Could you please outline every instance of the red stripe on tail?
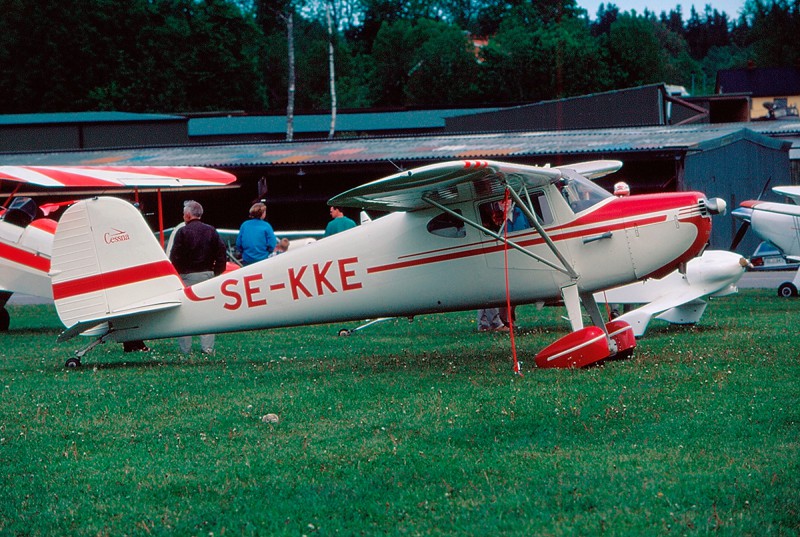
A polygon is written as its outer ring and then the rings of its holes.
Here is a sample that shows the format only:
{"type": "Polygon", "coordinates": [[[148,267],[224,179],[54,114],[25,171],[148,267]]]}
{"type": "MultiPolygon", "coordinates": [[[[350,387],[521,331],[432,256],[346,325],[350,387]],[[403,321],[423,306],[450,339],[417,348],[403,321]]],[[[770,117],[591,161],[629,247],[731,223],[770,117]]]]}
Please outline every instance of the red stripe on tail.
{"type": "Polygon", "coordinates": [[[64,282],[53,284],[53,299],[58,300],[106,289],[150,280],[166,276],[178,275],[173,266],[167,259],[153,263],[126,268],[115,271],[99,274],[64,282]]]}

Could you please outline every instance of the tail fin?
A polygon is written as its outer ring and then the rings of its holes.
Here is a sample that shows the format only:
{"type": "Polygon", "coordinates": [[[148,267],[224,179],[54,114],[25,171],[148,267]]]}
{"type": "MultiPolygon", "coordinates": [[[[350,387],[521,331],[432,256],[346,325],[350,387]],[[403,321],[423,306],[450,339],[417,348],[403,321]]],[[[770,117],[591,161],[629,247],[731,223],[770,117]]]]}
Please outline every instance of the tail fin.
{"type": "Polygon", "coordinates": [[[183,290],[183,284],[155,237],[136,208],[121,199],[103,197],[82,201],[69,208],[61,218],[54,238],[51,271],[53,294],[58,314],[66,328],[81,326],[91,327],[88,321],[102,322],[111,318],[136,312],[163,308],[167,305],[165,295],[170,297],[170,305],[178,305],[173,292],[183,290]]]}

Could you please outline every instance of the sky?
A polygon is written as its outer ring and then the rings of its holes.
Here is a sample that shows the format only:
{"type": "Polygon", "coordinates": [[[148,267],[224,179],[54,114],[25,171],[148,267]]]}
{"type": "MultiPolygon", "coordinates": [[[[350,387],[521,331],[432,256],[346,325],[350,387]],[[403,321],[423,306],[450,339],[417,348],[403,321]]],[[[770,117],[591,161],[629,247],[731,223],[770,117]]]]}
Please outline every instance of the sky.
{"type": "Polygon", "coordinates": [[[702,15],[706,4],[710,4],[713,9],[726,12],[730,20],[737,20],[741,9],[744,4],[744,0],[698,0],[694,1],[688,0],[611,0],[577,0],[578,5],[587,10],[590,18],[595,19],[600,3],[614,3],[621,11],[629,11],[635,9],[639,14],[643,13],[645,8],[659,16],[662,11],[669,12],[680,4],[684,21],[688,20],[693,4],[696,11],[702,15]]]}

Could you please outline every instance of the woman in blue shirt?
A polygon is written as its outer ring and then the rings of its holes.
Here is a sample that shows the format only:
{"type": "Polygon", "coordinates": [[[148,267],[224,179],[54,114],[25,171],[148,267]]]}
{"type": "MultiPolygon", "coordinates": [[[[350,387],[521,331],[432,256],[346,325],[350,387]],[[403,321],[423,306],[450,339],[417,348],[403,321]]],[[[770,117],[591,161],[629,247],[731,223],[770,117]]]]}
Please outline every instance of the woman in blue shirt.
{"type": "Polygon", "coordinates": [[[249,213],[249,219],[241,225],[236,242],[236,249],[241,253],[243,265],[248,265],[267,258],[276,247],[277,239],[271,225],[265,221],[266,207],[264,203],[258,202],[251,207],[249,213]]]}

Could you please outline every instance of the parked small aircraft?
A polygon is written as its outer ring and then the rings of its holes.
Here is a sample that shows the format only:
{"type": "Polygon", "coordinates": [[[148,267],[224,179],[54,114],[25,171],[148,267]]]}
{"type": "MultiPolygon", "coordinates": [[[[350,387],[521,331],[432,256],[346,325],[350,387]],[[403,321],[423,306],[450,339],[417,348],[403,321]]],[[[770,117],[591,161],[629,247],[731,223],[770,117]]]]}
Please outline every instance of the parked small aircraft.
{"type": "Polygon", "coordinates": [[[358,187],[329,200],[331,205],[386,211],[387,215],[347,231],[189,287],[184,286],[139,213],[127,202],[109,197],[80,201],[65,212],[56,231],[51,270],[55,306],[66,329],[59,337],[60,342],[80,334],[96,338],[66,363],[77,367],[86,352],[101,341],[125,341],[400,316],[482,308],[562,297],[574,331],[540,352],[535,361],[541,367],[580,367],[632,352],[636,343],[629,324],[617,321],[605,322],[592,293],[649,277],[663,277],[701,252],[710,236],[711,215],[725,211],[724,201],[689,192],[615,198],[589,180],[619,170],[621,161],[594,161],[552,168],[488,161],[466,161],[434,164],[407,171],[358,187]],[[594,325],[585,327],[580,308],[581,301],[594,325]]]}
{"type": "Polygon", "coordinates": [[[721,297],[738,292],[736,284],[744,273],[749,262],[741,256],[732,252],[717,250],[706,250],[702,255],[690,260],[683,271],[676,270],[662,279],[650,279],[607,290],[594,295],[597,302],[618,305],[645,304],[640,307],[619,315],[614,319],[630,323],[637,338],[643,336],[652,317],[676,324],[694,324],[698,322],[706,309],[707,303],[702,297],[721,297]]]}
{"type": "Polygon", "coordinates": [[[232,174],[214,169],[191,167],[82,167],[0,166],[0,183],[6,181],[16,185],[15,190],[4,195],[8,197],[5,203],[6,207],[0,207],[0,332],[9,328],[9,315],[4,306],[14,292],[47,298],[53,298],[49,274],[51,251],[57,221],[47,217],[31,197],[14,197],[21,185],[30,185],[58,189],[59,193],[81,195],[80,188],[100,189],[104,191],[127,188],[196,188],[228,185],[237,179],[232,174]]]}
{"type": "MultiPolygon", "coordinates": [[[[770,202],[755,200],[744,201],[732,214],[743,222],[742,226],[734,240],[734,246],[748,228],[752,227],[753,231],[763,240],[768,241],[782,251],[788,258],[796,260],[800,259],[800,204],[800,186],[781,186],[772,188],[772,190],[793,200],[795,204],[770,202]]],[[[792,281],[783,282],[778,288],[778,295],[784,297],[797,297],[800,286],[800,269],[795,274],[792,281]]]]}

